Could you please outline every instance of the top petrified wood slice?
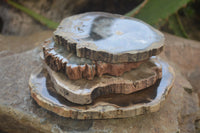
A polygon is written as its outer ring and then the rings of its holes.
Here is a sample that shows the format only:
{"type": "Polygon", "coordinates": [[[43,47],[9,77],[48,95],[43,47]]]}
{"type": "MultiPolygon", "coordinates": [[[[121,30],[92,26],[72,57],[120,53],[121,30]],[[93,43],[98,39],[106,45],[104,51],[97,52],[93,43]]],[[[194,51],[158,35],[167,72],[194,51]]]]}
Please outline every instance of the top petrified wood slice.
{"type": "Polygon", "coordinates": [[[119,76],[123,74],[124,72],[129,71],[134,68],[137,68],[142,62],[143,61],[139,62],[121,63],[114,64],[110,63],[105,63],[101,61],[92,61],[89,59],[77,57],[77,56],[67,51],[65,47],[64,46],[55,44],[53,40],[52,39],[48,39],[44,42],[43,47],[44,59],[47,65],[52,69],[57,72],[60,72],[65,73],[68,78],[74,80],[82,79],[82,78],[91,80],[96,76],[100,77],[104,74],[107,74],[115,76],[119,76]]]}
{"type": "Polygon", "coordinates": [[[144,63],[139,67],[138,68],[126,73],[119,77],[111,76],[107,75],[103,75],[101,78],[95,77],[92,81],[83,79],[74,81],[67,79],[64,75],[64,74],[52,71],[48,66],[44,64],[54,85],[54,87],[58,93],[70,101],[74,103],[83,104],[89,104],[91,103],[93,99],[102,95],[113,94],[113,93],[128,94],[144,89],[154,84],[157,80],[161,78],[162,74],[162,69],[158,62],[155,61],[151,59],[151,60],[144,63]]]}
{"type": "Polygon", "coordinates": [[[54,39],[56,43],[61,45],[65,45],[67,50],[74,53],[79,57],[88,58],[92,60],[102,61],[112,63],[132,62],[136,62],[148,59],[150,57],[158,54],[162,51],[164,43],[164,38],[163,34],[149,25],[137,19],[123,16],[119,15],[100,12],[91,12],[69,17],[64,19],[60,24],[54,33],[54,39]]]}

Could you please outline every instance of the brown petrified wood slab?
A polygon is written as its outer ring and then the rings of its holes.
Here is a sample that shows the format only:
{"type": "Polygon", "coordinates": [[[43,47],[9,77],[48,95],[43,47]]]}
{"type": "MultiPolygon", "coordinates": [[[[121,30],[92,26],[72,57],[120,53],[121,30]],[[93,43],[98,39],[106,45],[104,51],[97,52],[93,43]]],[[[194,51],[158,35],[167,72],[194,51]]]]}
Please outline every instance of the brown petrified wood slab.
{"type": "Polygon", "coordinates": [[[45,41],[43,45],[43,49],[44,59],[48,66],[55,71],[65,73],[68,78],[74,80],[85,78],[84,79],[92,80],[95,76],[100,77],[104,74],[107,74],[115,76],[120,76],[125,72],[138,67],[142,62],[143,61],[139,62],[121,63],[114,64],[110,63],[105,63],[101,61],[92,61],[89,59],[77,57],[77,56],[67,51],[65,47],[63,45],[59,45],[55,44],[53,40],[50,38],[45,41]]]}
{"type": "Polygon", "coordinates": [[[100,12],[90,12],[86,13],[77,15],[66,18],[62,21],[54,33],[54,39],[57,44],[66,46],[67,51],[75,53],[79,57],[90,58],[88,59],[111,63],[134,62],[142,61],[160,53],[163,49],[164,42],[164,38],[163,34],[154,28],[138,19],[128,17],[120,15],[106,13],[100,12]]]}
{"type": "Polygon", "coordinates": [[[81,105],[70,102],[58,94],[56,92],[53,87],[51,80],[49,79],[47,71],[41,67],[34,71],[31,75],[29,82],[29,86],[31,91],[31,95],[39,105],[46,109],[56,113],[57,114],[64,117],[69,117],[73,119],[98,119],[119,118],[130,117],[143,114],[150,112],[154,112],[159,110],[161,104],[166,98],[173,84],[174,80],[174,74],[173,70],[165,61],[158,60],[162,67],[162,79],[152,86],[141,91],[130,94],[125,95],[121,94],[110,95],[99,97],[92,102],[94,103],[87,105],[81,105]]]}
{"type": "Polygon", "coordinates": [[[126,73],[119,77],[104,75],[102,77],[98,78],[96,77],[92,80],[87,80],[83,79],[74,81],[68,79],[64,74],[53,71],[44,63],[44,66],[47,70],[49,74],[54,85],[54,87],[58,93],[70,101],[74,103],[83,104],[89,104],[93,101],[92,100],[99,96],[104,95],[116,93],[129,94],[146,88],[154,84],[157,80],[161,78],[162,74],[162,69],[159,63],[160,62],[153,62],[156,60],[152,59],[151,60],[145,63],[144,63],[138,68],[126,73]]]}

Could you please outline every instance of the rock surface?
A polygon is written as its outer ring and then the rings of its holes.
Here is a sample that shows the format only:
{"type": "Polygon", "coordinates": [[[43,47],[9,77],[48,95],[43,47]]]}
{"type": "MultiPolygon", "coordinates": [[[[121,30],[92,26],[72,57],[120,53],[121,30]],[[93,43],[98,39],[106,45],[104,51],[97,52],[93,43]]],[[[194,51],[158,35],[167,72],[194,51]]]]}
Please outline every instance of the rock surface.
{"type": "Polygon", "coordinates": [[[28,35],[21,37],[23,36],[5,36],[0,34],[0,57],[5,56],[9,54],[10,55],[15,53],[19,53],[35,48],[36,46],[40,46],[44,41],[46,39],[50,37],[48,36],[52,36],[53,33],[50,31],[41,31],[43,32],[36,33],[30,34],[32,35],[28,35]]]}
{"type": "MultiPolygon", "coordinates": [[[[1,66],[0,73],[0,86],[1,84],[0,93],[0,130],[19,133],[24,132],[31,132],[35,133],[40,132],[108,132],[132,132],[155,133],[159,132],[164,133],[178,132],[185,133],[195,133],[195,120],[198,122],[199,117],[197,115],[197,111],[199,110],[197,93],[194,90],[190,93],[183,88],[188,88],[193,90],[191,84],[186,79],[184,75],[191,77],[189,73],[192,71],[197,73],[199,68],[199,42],[183,39],[166,34],[166,48],[161,58],[165,58],[173,66],[176,74],[176,78],[175,83],[167,99],[158,112],[143,115],[131,118],[121,119],[99,120],[88,120],[84,121],[67,119],[56,115],[38,106],[34,100],[30,96],[30,92],[28,86],[28,81],[31,71],[39,65],[38,58],[39,60],[39,55],[34,55],[35,52],[40,53],[36,49],[34,50],[16,54],[11,53],[1,56],[0,61],[1,66]],[[181,55],[186,53],[187,53],[187,56],[181,55]],[[32,54],[34,56],[26,56],[32,54]]],[[[191,81],[199,80],[197,75],[197,78],[190,78],[191,81]]],[[[198,123],[196,123],[196,128],[198,128],[198,123]]],[[[21,42],[26,41],[22,38],[21,42]]],[[[11,43],[6,46],[12,45],[11,43]]],[[[2,50],[1,53],[5,53],[2,50]]],[[[195,89],[199,91],[199,88],[195,89]]]]}
{"type": "MultiPolygon", "coordinates": [[[[25,35],[30,34],[47,29],[47,28],[36,21],[28,15],[11,6],[6,3],[6,1],[0,1],[0,23],[2,20],[2,29],[1,33],[7,35],[25,35]]],[[[82,1],[84,0],[79,0],[75,1],[71,0],[66,1],[64,0],[54,0],[50,1],[46,0],[38,0],[37,2],[21,0],[18,0],[14,2],[16,2],[26,7],[27,8],[32,10],[37,13],[46,17],[47,18],[52,20],[56,22],[60,22],[62,20],[61,19],[74,13],[74,7],[79,7],[77,8],[84,6],[88,0],[82,1]]]]}
{"type": "Polygon", "coordinates": [[[169,60],[175,64],[178,68],[179,71],[188,79],[192,86],[193,90],[193,91],[198,92],[199,97],[200,95],[200,87],[199,89],[200,83],[200,46],[200,42],[191,40],[189,40],[174,36],[167,34],[164,35],[168,38],[166,41],[167,46],[165,47],[165,51],[162,53],[161,54],[162,57],[169,60]],[[187,55],[184,54],[186,53],[187,55]]]}

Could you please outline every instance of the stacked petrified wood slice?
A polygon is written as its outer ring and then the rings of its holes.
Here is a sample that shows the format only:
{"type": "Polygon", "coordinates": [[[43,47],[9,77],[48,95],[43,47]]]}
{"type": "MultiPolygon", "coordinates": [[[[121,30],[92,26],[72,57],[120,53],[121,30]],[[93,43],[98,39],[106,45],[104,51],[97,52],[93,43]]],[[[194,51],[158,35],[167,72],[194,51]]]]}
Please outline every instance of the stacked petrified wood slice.
{"type": "Polygon", "coordinates": [[[65,18],[57,28],[52,38],[46,40],[43,45],[43,52],[41,56],[44,65],[32,73],[29,83],[32,97],[36,100],[39,105],[60,115],[66,117],[70,117],[76,119],[90,119],[117,118],[128,117],[145,113],[146,112],[153,112],[159,109],[162,100],[163,102],[171,87],[174,79],[173,70],[166,63],[155,57],[150,57],[157,55],[163,50],[164,42],[164,38],[163,34],[147,24],[139,20],[119,15],[99,12],[90,12],[65,18]]]}

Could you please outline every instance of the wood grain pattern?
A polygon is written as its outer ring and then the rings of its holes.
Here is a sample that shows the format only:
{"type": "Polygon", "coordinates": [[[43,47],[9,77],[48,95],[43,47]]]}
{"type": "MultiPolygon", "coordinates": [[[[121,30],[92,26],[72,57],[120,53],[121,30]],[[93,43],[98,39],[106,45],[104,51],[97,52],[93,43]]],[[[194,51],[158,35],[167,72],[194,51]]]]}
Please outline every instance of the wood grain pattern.
{"type": "Polygon", "coordinates": [[[128,17],[119,15],[100,12],[89,12],[91,13],[86,13],[73,16],[66,18],[62,21],[54,33],[54,39],[57,44],[66,46],[66,49],[80,57],[86,58],[97,61],[101,61],[109,63],[113,63],[136,62],[146,60],[152,56],[158,55],[163,49],[164,43],[164,35],[160,32],[154,28],[138,19],[128,17]]]}
{"type": "Polygon", "coordinates": [[[93,100],[94,99],[102,95],[112,94],[114,93],[129,94],[146,88],[153,85],[157,80],[161,78],[162,73],[162,69],[158,62],[157,64],[152,60],[151,60],[144,63],[138,68],[123,74],[122,76],[118,77],[113,76],[105,75],[99,78],[97,77],[92,80],[87,80],[83,79],[74,81],[67,79],[65,75],[64,74],[53,71],[45,64],[44,65],[48,72],[54,85],[54,87],[58,93],[70,101],[74,103],[81,104],[90,104],[93,100]]]}
{"type": "Polygon", "coordinates": [[[88,59],[80,58],[73,54],[68,52],[65,47],[59,45],[55,45],[54,41],[52,39],[48,39],[44,42],[43,47],[43,49],[44,59],[47,65],[53,70],[57,72],[61,72],[65,74],[68,78],[72,80],[84,79],[93,80],[95,76],[100,77],[105,74],[116,76],[120,76],[125,72],[129,71],[140,66],[140,64],[144,62],[144,61],[139,62],[121,63],[114,64],[110,63],[106,63],[101,61],[92,61],[88,59]]]}
{"type": "Polygon", "coordinates": [[[119,95],[114,98],[113,96],[103,97],[97,98],[92,104],[86,105],[80,105],[72,103],[57,94],[55,90],[52,87],[52,83],[47,83],[51,80],[48,80],[48,75],[46,71],[44,71],[42,67],[39,68],[32,73],[29,82],[29,86],[31,91],[31,95],[39,105],[46,109],[51,111],[61,116],[70,118],[75,119],[100,119],[119,118],[132,117],[138,115],[145,114],[151,112],[155,112],[159,110],[161,105],[166,99],[169,92],[173,84],[175,76],[172,68],[165,62],[159,59],[159,63],[161,64],[162,68],[162,79],[156,85],[138,92],[134,93],[130,95],[119,95]],[[114,99],[122,99],[116,101],[114,99]],[[136,100],[140,98],[142,100],[136,100]],[[130,100],[132,101],[130,104],[130,100]]]}

